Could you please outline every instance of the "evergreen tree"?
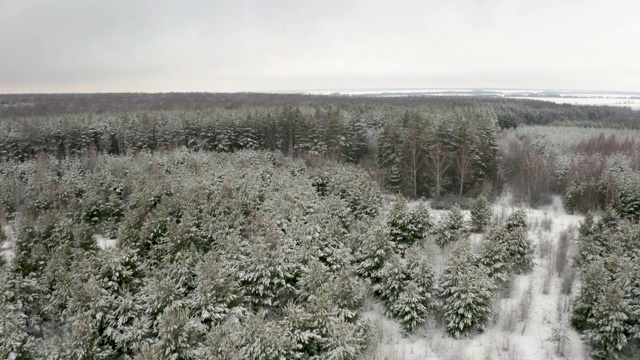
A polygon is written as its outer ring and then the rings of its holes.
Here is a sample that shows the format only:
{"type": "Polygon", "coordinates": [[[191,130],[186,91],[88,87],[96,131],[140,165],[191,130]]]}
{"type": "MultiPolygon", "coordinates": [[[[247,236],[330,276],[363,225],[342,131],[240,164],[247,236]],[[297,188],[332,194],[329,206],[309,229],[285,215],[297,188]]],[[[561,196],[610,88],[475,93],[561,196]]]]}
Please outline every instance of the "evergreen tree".
{"type": "Polygon", "coordinates": [[[481,232],[490,224],[492,217],[491,209],[487,200],[484,196],[480,195],[474,202],[471,211],[471,224],[473,231],[477,232],[481,232]]]}
{"type": "Polygon", "coordinates": [[[395,254],[386,263],[381,272],[381,281],[373,287],[374,291],[381,299],[388,306],[396,301],[405,287],[406,283],[410,278],[410,274],[407,267],[406,260],[395,254]]]}
{"type": "Polygon", "coordinates": [[[435,242],[441,247],[443,247],[450,243],[466,238],[468,235],[468,229],[465,223],[460,207],[456,204],[448,211],[447,216],[435,231],[435,242]]]}
{"type": "Polygon", "coordinates": [[[437,294],[437,285],[433,269],[422,248],[418,246],[413,246],[407,250],[406,257],[409,274],[409,278],[417,285],[419,294],[421,295],[424,301],[423,304],[427,311],[432,311],[438,307],[437,294]]]}
{"type": "Polygon", "coordinates": [[[355,252],[355,257],[356,261],[355,268],[355,272],[359,275],[370,279],[374,283],[380,282],[381,274],[380,273],[386,262],[393,252],[390,242],[383,228],[374,226],[370,229],[360,238],[361,242],[355,252]]]}
{"type": "Polygon", "coordinates": [[[395,317],[399,318],[404,329],[407,333],[411,333],[416,326],[425,322],[428,311],[427,307],[424,305],[426,301],[417,283],[411,280],[407,282],[406,286],[395,301],[389,305],[389,312],[395,317]]]}
{"type": "Polygon", "coordinates": [[[586,269],[585,267],[579,294],[573,299],[573,310],[571,320],[572,325],[579,330],[585,330],[589,328],[591,319],[594,317],[594,305],[601,299],[610,279],[609,275],[604,267],[604,261],[600,260],[590,264],[586,269]]]}
{"type": "Polygon", "coordinates": [[[0,359],[15,359],[19,360],[32,358],[32,348],[34,345],[34,340],[27,332],[27,323],[28,319],[22,310],[16,296],[15,281],[9,277],[9,273],[4,268],[0,267],[0,340],[0,359]]]}
{"type": "Polygon", "coordinates": [[[504,228],[498,227],[490,230],[484,245],[481,257],[481,262],[487,270],[490,277],[498,284],[504,284],[510,279],[512,270],[514,265],[509,246],[509,237],[510,235],[504,228]]]}
{"type": "Polygon", "coordinates": [[[510,214],[505,222],[505,226],[508,231],[512,231],[517,228],[521,228],[526,230],[527,226],[526,217],[526,213],[524,209],[517,209],[510,214]]]}
{"type": "Polygon", "coordinates": [[[403,197],[399,197],[389,214],[389,218],[387,224],[389,231],[390,240],[397,252],[403,253],[409,247],[415,243],[421,241],[431,227],[431,220],[427,209],[423,204],[415,211],[409,211],[406,201],[403,197]]]}
{"type": "Polygon", "coordinates": [[[508,247],[514,270],[519,273],[528,271],[532,269],[535,249],[532,243],[528,238],[525,228],[517,228],[509,232],[508,237],[508,247]]]}
{"type": "Polygon", "coordinates": [[[476,256],[471,253],[468,242],[464,242],[456,246],[447,265],[439,281],[439,296],[443,309],[446,329],[448,333],[457,338],[465,336],[474,331],[483,331],[487,324],[493,311],[493,304],[492,299],[495,286],[482,265],[478,266],[476,256]]]}
{"type": "Polygon", "coordinates": [[[588,319],[589,328],[585,333],[592,347],[592,354],[600,358],[607,358],[613,354],[620,351],[628,343],[631,327],[629,323],[630,317],[630,310],[628,302],[625,300],[623,290],[616,284],[612,284],[606,288],[600,300],[595,305],[593,309],[593,316],[588,319]]]}
{"type": "Polygon", "coordinates": [[[158,353],[163,355],[168,359],[201,359],[203,355],[200,348],[201,339],[204,335],[204,328],[201,323],[190,317],[188,309],[178,303],[166,308],[159,318],[158,327],[158,337],[155,346],[158,353]]]}

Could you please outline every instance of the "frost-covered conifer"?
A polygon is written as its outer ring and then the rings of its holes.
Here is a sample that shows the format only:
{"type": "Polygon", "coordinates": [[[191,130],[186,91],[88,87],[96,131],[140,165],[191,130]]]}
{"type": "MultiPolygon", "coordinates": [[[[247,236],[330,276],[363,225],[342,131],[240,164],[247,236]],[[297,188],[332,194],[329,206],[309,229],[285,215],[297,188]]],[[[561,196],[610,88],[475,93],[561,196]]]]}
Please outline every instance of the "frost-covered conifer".
{"type": "Polygon", "coordinates": [[[389,231],[389,237],[397,252],[403,253],[409,247],[415,243],[423,239],[428,230],[431,228],[431,218],[430,220],[428,209],[422,205],[415,211],[410,211],[406,201],[403,197],[399,197],[389,214],[387,224],[389,231]]]}
{"type": "Polygon", "coordinates": [[[510,234],[502,227],[497,227],[490,230],[484,243],[484,246],[480,260],[482,264],[486,267],[489,276],[498,284],[507,282],[511,275],[512,268],[514,266],[509,247],[509,238],[510,234]]]}
{"type": "Polygon", "coordinates": [[[594,315],[594,307],[602,296],[610,280],[610,276],[604,266],[604,261],[601,259],[592,263],[585,269],[582,278],[582,283],[578,294],[573,301],[573,309],[571,321],[573,325],[579,330],[585,330],[589,328],[589,319],[592,319],[594,315]]]}
{"type": "Polygon", "coordinates": [[[485,197],[481,195],[474,201],[473,206],[471,210],[471,224],[473,231],[477,232],[481,232],[490,224],[492,217],[491,209],[489,203],[485,197]]]}
{"type": "Polygon", "coordinates": [[[204,351],[205,357],[210,359],[231,360],[241,360],[245,359],[244,355],[242,351],[243,343],[247,340],[242,337],[244,336],[240,322],[237,318],[232,318],[220,324],[213,326],[206,336],[206,340],[204,342],[204,351]]]}
{"type": "Polygon", "coordinates": [[[377,226],[373,226],[360,237],[362,243],[356,248],[355,255],[356,262],[355,267],[355,272],[359,275],[371,279],[373,283],[378,283],[381,277],[380,272],[384,266],[387,260],[393,252],[391,245],[383,228],[377,226]]]}
{"type": "Polygon", "coordinates": [[[587,212],[584,219],[580,224],[578,231],[579,235],[581,238],[585,238],[593,234],[594,218],[592,213],[591,212],[587,212]]]}
{"type": "Polygon", "coordinates": [[[198,266],[196,270],[196,286],[195,291],[191,294],[195,311],[203,323],[210,326],[221,322],[233,308],[240,305],[241,297],[241,290],[233,272],[226,268],[220,260],[217,254],[211,253],[198,266]]]}
{"type": "Polygon", "coordinates": [[[251,256],[250,260],[246,262],[238,274],[240,283],[249,302],[256,307],[261,307],[284,306],[287,300],[296,294],[293,284],[298,276],[298,267],[290,261],[283,249],[276,248],[272,250],[268,248],[263,239],[254,239],[257,243],[253,244],[251,256]]]}
{"type": "Polygon", "coordinates": [[[444,312],[445,324],[447,332],[457,338],[464,336],[475,331],[483,331],[493,311],[493,304],[492,299],[495,286],[482,265],[478,266],[476,256],[470,251],[468,242],[462,242],[454,249],[448,264],[440,278],[439,285],[440,292],[439,296],[444,312]]]}
{"type": "Polygon", "coordinates": [[[20,305],[15,296],[15,284],[14,280],[10,279],[9,274],[4,268],[0,268],[0,340],[0,359],[28,359],[32,357],[32,348],[34,344],[34,340],[27,332],[27,317],[22,310],[20,305]]]}
{"type": "Polygon", "coordinates": [[[399,319],[404,329],[407,333],[411,333],[415,327],[425,322],[429,311],[425,305],[426,300],[418,284],[415,281],[409,280],[397,299],[390,304],[389,311],[393,316],[399,319]]]}
{"type": "Polygon", "coordinates": [[[466,238],[468,235],[468,229],[463,217],[460,207],[456,203],[448,212],[447,216],[435,230],[435,242],[441,247],[443,247],[450,243],[466,238]]]}
{"type": "Polygon", "coordinates": [[[328,284],[331,290],[330,292],[332,302],[337,306],[342,317],[346,320],[350,321],[355,320],[358,316],[360,308],[363,306],[365,299],[365,291],[355,278],[351,277],[345,270],[340,270],[335,275],[332,281],[328,284]]]}
{"type": "Polygon", "coordinates": [[[200,359],[204,356],[200,347],[201,339],[204,335],[204,326],[198,321],[190,317],[189,310],[180,304],[175,304],[164,309],[163,313],[159,316],[157,341],[154,346],[158,354],[162,354],[165,358],[173,360],[182,359],[200,359]]]}
{"type": "Polygon", "coordinates": [[[354,323],[346,321],[343,319],[339,318],[331,323],[326,337],[323,342],[323,357],[329,359],[353,360],[360,359],[364,350],[368,344],[370,333],[369,324],[365,321],[361,321],[354,323]]]}
{"type": "Polygon", "coordinates": [[[524,209],[517,209],[510,214],[505,222],[505,226],[507,230],[512,231],[518,228],[522,228],[522,229],[526,230],[527,226],[526,217],[526,213],[524,209]]]}
{"type": "Polygon", "coordinates": [[[533,267],[533,262],[535,249],[532,243],[528,238],[527,233],[525,228],[515,228],[508,233],[508,249],[512,260],[513,268],[516,272],[525,272],[531,270],[533,267]]]}
{"type": "Polygon", "coordinates": [[[381,271],[381,281],[373,287],[374,291],[388,306],[397,300],[404,288],[410,276],[406,262],[407,261],[396,254],[389,259],[381,271]]]}
{"type": "Polygon", "coordinates": [[[422,248],[418,246],[413,246],[407,250],[406,258],[410,280],[416,283],[419,292],[424,300],[423,304],[428,312],[438,307],[437,294],[437,285],[433,269],[422,248]]]}
{"type": "Polygon", "coordinates": [[[628,302],[625,300],[623,290],[616,284],[611,284],[604,289],[604,292],[598,302],[594,304],[592,316],[587,320],[589,328],[585,333],[592,348],[592,354],[600,358],[607,358],[615,353],[620,351],[627,343],[632,329],[630,323],[630,310],[628,302]]]}

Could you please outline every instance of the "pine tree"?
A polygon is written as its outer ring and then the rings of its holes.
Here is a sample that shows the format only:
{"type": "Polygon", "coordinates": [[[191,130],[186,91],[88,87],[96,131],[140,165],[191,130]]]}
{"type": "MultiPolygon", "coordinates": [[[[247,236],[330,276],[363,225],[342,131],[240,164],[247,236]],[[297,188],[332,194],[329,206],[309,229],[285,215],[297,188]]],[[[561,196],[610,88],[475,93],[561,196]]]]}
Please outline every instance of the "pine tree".
{"type": "Polygon", "coordinates": [[[407,250],[406,255],[409,277],[417,285],[419,294],[423,297],[423,304],[427,311],[431,311],[435,309],[439,306],[437,299],[437,285],[433,269],[422,248],[418,246],[413,246],[407,250]]]}
{"type": "Polygon", "coordinates": [[[359,275],[371,279],[372,283],[377,283],[381,277],[380,272],[393,251],[389,240],[386,233],[382,228],[374,226],[360,238],[362,242],[355,252],[356,265],[355,266],[355,272],[359,275]]]}
{"type": "Polygon", "coordinates": [[[483,251],[481,257],[481,262],[486,268],[490,277],[498,284],[504,284],[510,279],[513,266],[514,266],[508,243],[508,238],[510,235],[504,228],[498,227],[490,230],[484,245],[483,251]]]}
{"type": "Polygon", "coordinates": [[[196,282],[197,285],[192,295],[194,307],[202,322],[209,326],[219,323],[224,320],[227,315],[234,307],[239,306],[241,301],[240,288],[233,271],[223,265],[216,253],[211,252],[205,259],[196,270],[197,277],[196,282]]]}
{"type": "Polygon", "coordinates": [[[450,243],[466,238],[468,235],[468,229],[465,223],[460,207],[456,204],[448,211],[447,216],[436,230],[435,242],[441,247],[443,247],[450,243]]]}
{"type": "Polygon", "coordinates": [[[477,232],[481,232],[490,224],[492,216],[491,210],[488,202],[486,198],[481,195],[474,202],[471,212],[471,223],[473,231],[477,232]]]}
{"type": "Polygon", "coordinates": [[[27,332],[27,317],[22,310],[19,303],[16,298],[16,290],[14,280],[10,279],[8,271],[0,267],[0,340],[0,359],[28,359],[32,358],[32,348],[34,344],[34,340],[27,332]]]}
{"type": "Polygon", "coordinates": [[[509,232],[508,237],[508,247],[512,261],[514,270],[519,273],[528,271],[532,269],[535,249],[531,241],[528,239],[526,231],[524,228],[517,228],[509,232]]]}
{"type": "Polygon", "coordinates": [[[323,341],[324,350],[321,358],[341,360],[353,360],[360,359],[364,350],[366,349],[370,336],[370,327],[367,321],[362,321],[354,323],[348,322],[340,318],[330,324],[327,335],[323,341]]]}
{"type": "Polygon", "coordinates": [[[374,285],[374,291],[383,301],[388,306],[396,301],[405,287],[406,283],[410,279],[410,274],[407,267],[406,260],[395,254],[386,263],[381,272],[381,280],[379,284],[374,285]]]}
{"type": "Polygon", "coordinates": [[[579,235],[581,238],[585,238],[593,234],[594,218],[592,213],[591,212],[587,212],[584,219],[580,224],[578,231],[579,235]]]}
{"type": "Polygon", "coordinates": [[[431,222],[427,208],[422,205],[415,211],[409,211],[406,201],[403,197],[399,197],[391,211],[387,223],[389,230],[389,234],[391,242],[397,252],[402,253],[409,247],[415,243],[421,241],[431,226],[431,222]]]}
{"type": "Polygon", "coordinates": [[[591,319],[594,317],[594,307],[602,297],[607,285],[610,280],[610,276],[604,267],[604,261],[601,259],[592,263],[585,269],[579,293],[573,300],[573,310],[571,320],[572,325],[579,330],[585,330],[589,328],[591,319]]]}
{"type": "Polygon", "coordinates": [[[508,231],[512,231],[517,228],[521,228],[526,230],[527,226],[526,217],[526,213],[524,209],[517,209],[511,213],[508,217],[506,221],[505,226],[508,231]]]}
{"type": "Polygon", "coordinates": [[[630,313],[629,303],[624,298],[624,294],[617,284],[612,284],[606,288],[602,297],[595,305],[593,309],[593,316],[588,319],[589,328],[585,333],[592,347],[592,354],[600,358],[607,358],[616,352],[619,352],[629,341],[628,337],[631,331],[631,327],[629,323],[630,313]]]}
{"type": "Polygon", "coordinates": [[[493,311],[493,304],[492,299],[495,286],[482,265],[478,266],[476,256],[471,253],[468,242],[463,242],[454,249],[448,264],[440,278],[439,285],[440,292],[439,296],[444,312],[447,332],[457,338],[465,336],[474,331],[483,331],[487,324],[493,311]]]}
{"type": "Polygon", "coordinates": [[[204,335],[204,328],[200,322],[191,318],[188,309],[180,304],[175,304],[166,308],[159,318],[158,327],[158,339],[155,345],[158,354],[162,354],[168,359],[201,359],[202,355],[200,347],[201,339],[204,335]]]}
{"type": "Polygon", "coordinates": [[[407,282],[405,287],[396,300],[391,303],[389,307],[389,312],[395,317],[399,318],[404,329],[407,333],[411,333],[415,327],[425,322],[429,311],[425,305],[426,300],[417,283],[411,280],[407,282]]]}

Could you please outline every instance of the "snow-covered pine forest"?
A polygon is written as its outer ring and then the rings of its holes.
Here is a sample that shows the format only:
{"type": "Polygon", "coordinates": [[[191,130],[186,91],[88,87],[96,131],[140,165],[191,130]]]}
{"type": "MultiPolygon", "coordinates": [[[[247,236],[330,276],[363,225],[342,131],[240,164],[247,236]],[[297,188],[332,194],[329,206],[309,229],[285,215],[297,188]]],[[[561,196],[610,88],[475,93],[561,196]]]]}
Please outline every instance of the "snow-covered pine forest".
{"type": "Polygon", "coordinates": [[[622,108],[560,105],[537,101],[471,98],[317,96],[249,94],[114,94],[106,95],[1,95],[0,115],[0,359],[578,359],[635,358],[640,347],[640,113],[622,108]]]}

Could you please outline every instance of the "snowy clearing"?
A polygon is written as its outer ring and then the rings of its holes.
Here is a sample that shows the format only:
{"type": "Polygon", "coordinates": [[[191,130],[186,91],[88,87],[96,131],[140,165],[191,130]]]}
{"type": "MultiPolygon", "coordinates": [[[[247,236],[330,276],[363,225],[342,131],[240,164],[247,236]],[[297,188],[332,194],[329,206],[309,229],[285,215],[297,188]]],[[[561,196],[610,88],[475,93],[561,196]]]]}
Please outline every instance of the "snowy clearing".
{"type": "MultiPolygon", "coordinates": [[[[563,274],[573,271],[569,264],[575,250],[575,231],[584,216],[570,215],[564,211],[560,197],[555,197],[551,205],[537,209],[526,208],[529,237],[536,247],[534,268],[530,273],[515,276],[508,291],[496,300],[494,317],[486,332],[462,339],[455,339],[447,335],[443,326],[431,316],[427,323],[409,336],[403,334],[398,322],[385,316],[383,306],[372,298],[368,301],[366,314],[375,326],[373,346],[366,355],[365,359],[427,359],[458,360],[488,359],[523,360],[556,359],[591,359],[589,353],[577,332],[569,325],[570,301],[579,287],[578,280],[572,281],[569,295],[563,294],[563,274]],[[558,242],[563,234],[569,238],[568,263],[562,275],[556,272],[558,242]]],[[[429,238],[425,245],[425,251],[429,253],[435,273],[441,274],[449,255],[446,247],[443,251],[429,238]]],[[[492,207],[495,222],[500,225],[516,207],[508,195],[496,200],[492,207]]],[[[484,234],[472,234],[471,241],[474,251],[481,251],[484,234]]],[[[431,214],[436,222],[444,216],[445,210],[431,210],[431,214]]],[[[392,204],[393,198],[388,196],[384,198],[386,210],[392,204]]],[[[464,211],[465,218],[470,219],[469,211],[464,211]]],[[[420,202],[411,202],[409,206],[415,206],[420,202]]]]}

